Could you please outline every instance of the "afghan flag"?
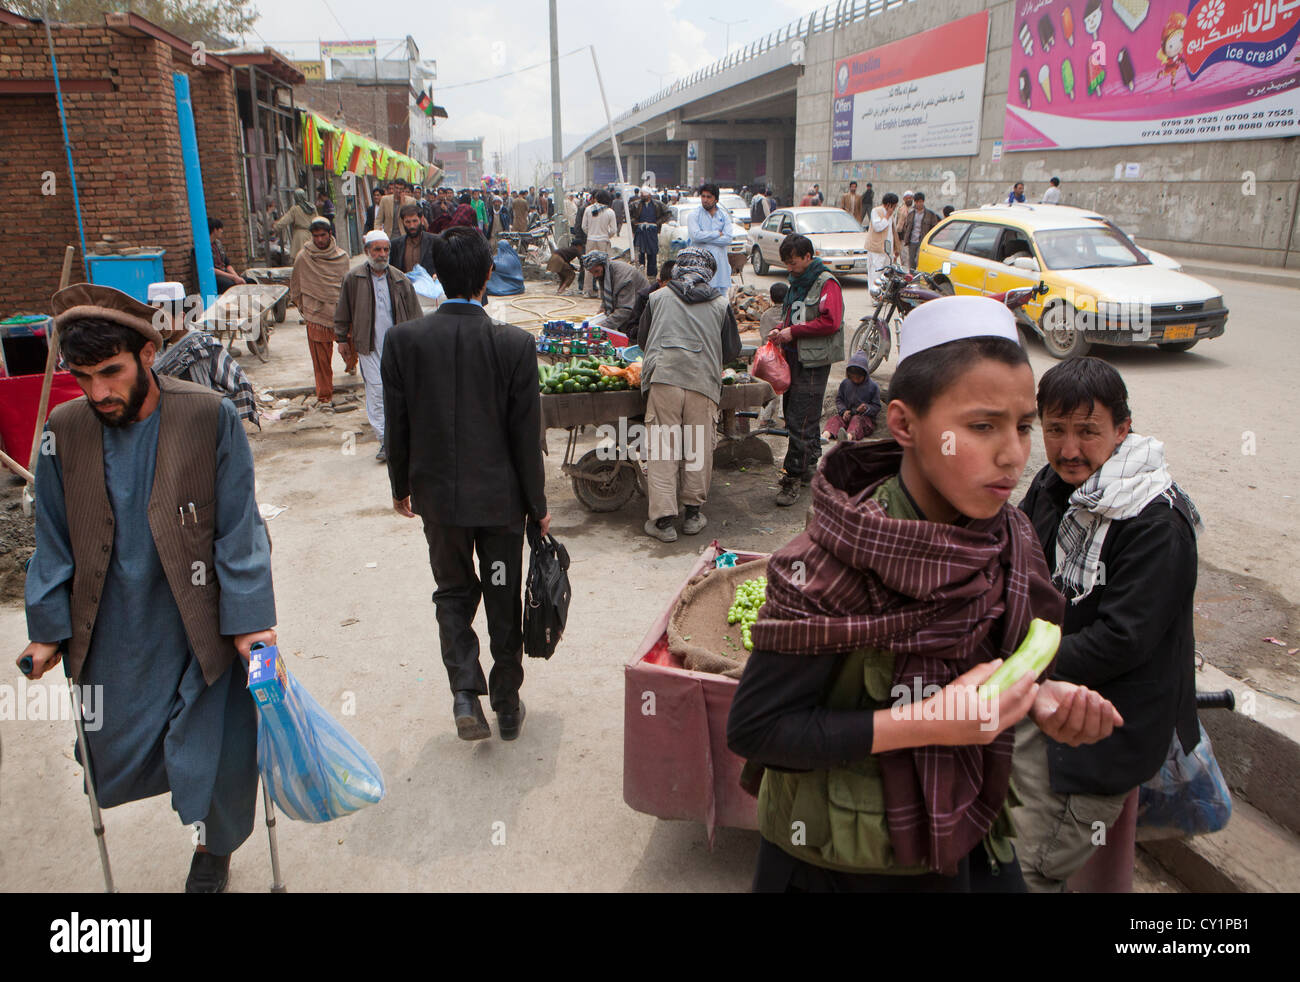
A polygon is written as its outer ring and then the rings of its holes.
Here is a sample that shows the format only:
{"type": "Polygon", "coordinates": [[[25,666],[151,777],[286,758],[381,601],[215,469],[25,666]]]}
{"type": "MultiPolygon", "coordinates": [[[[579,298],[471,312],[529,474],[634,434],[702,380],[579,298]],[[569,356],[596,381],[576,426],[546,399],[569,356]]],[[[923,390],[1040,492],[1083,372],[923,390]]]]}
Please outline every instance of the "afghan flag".
{"type": "Polygon", "coordinates": [[[417,94],[415,94],[415,102],[418,108],[422,110],[427,117],[432,117],[434,113],[434,106],[431,98],[427,92],[422,91],[417,94]]]}

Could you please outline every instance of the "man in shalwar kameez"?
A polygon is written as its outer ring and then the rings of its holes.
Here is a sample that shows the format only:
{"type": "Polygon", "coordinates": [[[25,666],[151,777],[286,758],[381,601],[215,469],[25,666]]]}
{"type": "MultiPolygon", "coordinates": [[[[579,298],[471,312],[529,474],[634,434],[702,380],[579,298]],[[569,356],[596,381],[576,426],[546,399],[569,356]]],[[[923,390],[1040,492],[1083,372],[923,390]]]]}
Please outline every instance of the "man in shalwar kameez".
{"type": "Polygon", "coordinates": [[[104,808],[169,792],[184,824],[203,824],[186,886],[187,892],[222,892],[228,883],[230,855],[253,831],[257,783],[255,706],[247,688],[245,660],[253,643],[276,641],[269,539],[255,500],[252,454],[234,406],[214,391],[151,371],[161,338],[151,322],[154,310],[111,288],[78,283],[53,297],[61,354],[86,395],[53,410],[36,466],[36,543],[25,586],[33,679],[63,660],[66,674],[77,684],[102,686],[102,727],[86,735],[98,800],[104,808]]]}

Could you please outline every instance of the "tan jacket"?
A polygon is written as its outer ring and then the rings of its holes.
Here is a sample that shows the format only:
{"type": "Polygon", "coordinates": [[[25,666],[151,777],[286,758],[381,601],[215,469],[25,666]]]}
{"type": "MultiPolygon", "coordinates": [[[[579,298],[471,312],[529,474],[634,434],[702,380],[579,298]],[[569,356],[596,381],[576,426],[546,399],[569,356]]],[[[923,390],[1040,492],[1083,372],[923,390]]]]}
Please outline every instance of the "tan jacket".
{"type": "Polygon", "coordinates": [[[844,194],[840,200],[840,208],[853,216],[861,224],[863,217],[863,212],[862,199],[861,195],[849,192],[844,194]]]}
{"type": "MultiPolygon", "coordinates": [[[[372,341],[374,329],[375,295],[368,263],[363,262],[351,271],[344,278],[334,316],[335,337],[338,343],[352,344],[359,355],[368,355],[373,349],[372,341]]],[[[386,271],[392,308],[393,326],[423,316],[418,296],[406,275],[390,265],[386,271]]]]}

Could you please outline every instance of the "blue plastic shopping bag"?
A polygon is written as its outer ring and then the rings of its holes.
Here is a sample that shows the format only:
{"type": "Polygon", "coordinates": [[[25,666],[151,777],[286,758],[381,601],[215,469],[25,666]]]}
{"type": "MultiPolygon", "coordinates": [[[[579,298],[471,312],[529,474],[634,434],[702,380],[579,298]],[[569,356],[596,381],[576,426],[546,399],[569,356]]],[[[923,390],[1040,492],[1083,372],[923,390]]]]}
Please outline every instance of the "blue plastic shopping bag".
{"type": "Polygon", "coordinates": [[[416,264],[407,275],[418,296],[433,300],[442,300],[445,296],[445,291],[439,279],[433,278],[423,266],[416,264]]]}
{"type": "Polygon", "coordinates": [[[1140,787],[1137,820],[1139,840],[1191,836],[1219,831],[1228,823],[1232,809],[1231,796],[1204,727],[1199,724],[1199,742],[1190,755],[1185,753],[1175,732],[1166,762],[1155,776],[1140,787]]]}
{"type": "Polygon", "coordinates": [[[277,647],[254,646],[250,656],[248,684],[258,710],[257,761],[262,780],[275,805],[290,818],[310,822],[326,822],[349,814],[382,799],[385,791],[381,770],[363,747],[334,719],[286,669],[277,647]]]}

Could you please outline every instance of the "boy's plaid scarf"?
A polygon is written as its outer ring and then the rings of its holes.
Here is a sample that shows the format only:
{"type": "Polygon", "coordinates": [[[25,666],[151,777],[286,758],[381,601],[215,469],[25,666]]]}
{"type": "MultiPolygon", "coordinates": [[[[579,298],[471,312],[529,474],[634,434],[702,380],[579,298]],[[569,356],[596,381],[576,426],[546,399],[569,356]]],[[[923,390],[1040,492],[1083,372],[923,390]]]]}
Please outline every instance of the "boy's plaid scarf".
{"type": "MultiPolygon", "coordinates": [[[[944,685],[979,663],[1009,655],[1022,640],[1033,616],[1060,622],[1065,604],[1051,584],[1045,559],[1028,517],[1008,504],[991,519],[948,524],[893,519],[881,503],[869,500],[879,485],[899,471],[902,451],[894,441],[844,444],[831,451],[813,482],[814,513],[809,528],[769,560],[767,601],[752,632],[755,649],[799,655],[849,652],[864,646],[887,650],[895,655],[894,685],[944,685]]],[[[1010,779],[1013,736],[1009,728],[987,746],[927,746],[878,754],[892,847],[899,865],[925,865],[945,875],[955,875],[960,860],[984,838],[1003,805],[1010,779]]]]}

